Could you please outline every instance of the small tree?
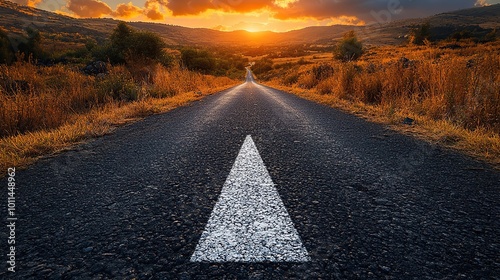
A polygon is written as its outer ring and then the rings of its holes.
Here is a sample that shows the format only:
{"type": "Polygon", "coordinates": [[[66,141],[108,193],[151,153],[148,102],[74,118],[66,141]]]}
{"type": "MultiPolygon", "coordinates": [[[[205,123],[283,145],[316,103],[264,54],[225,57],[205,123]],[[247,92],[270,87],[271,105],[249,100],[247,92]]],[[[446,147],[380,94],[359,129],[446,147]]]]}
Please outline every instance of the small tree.
{"type": "Polygon", "coordinates": [[[129,45],[133,34],[134,34],[135,30],[134,30],[124,22],[120,22],[113,31],[110,37],[111,43],[118,51],[122,51],[126,49],[129,45]]]}
{"type": "Polygon", "coordinates": [[[132,41],[129,47],[129,50],[132,55],[136,57],[140,57],[152,59],[157,60],[161,57],[164,51],[163,50],[165,44],[161,38],[157,34],[150,32],[135,32],[132,37],[132,41]]]}
{"type": "Polygon", "coordinates": [[[25,42],[21,42],[18,47],[19,51],[24,54],[26,58],[32,57],[36,59],[41,58],[43,55],[42,42],[42,37],[39,31],[30,27],[29,26],[26,30],[27,35],[27,39],[25,42]]]}
{"type": "Polygon", "coordinates": [[[335,57],[344,61],[349,61],[356,60],[362,56],[363,52],[363,48],[362,44],[358,39],[356,33],[353,31],[349,31],[343,35],[342,40],[337,44],[336,49],[334,53],[335,57]]]}
{"type": "Polygon", "coordinates": [[[418,27],[411,30],[409,38],[409,42],[410,44],[421,45],[429,41],[431,34],[431,28],[430,23],[427,22],[418,27]]]}
{"type": "MultiPolygon", "coordinates": [[[[137,31],[130,27],[125,22],[120,22],[111,35],[109,44],[106,48],[105,52],[109,59],[114,63],[125,63],[128,59],[135,60],[145,60],[149,59],[159,61],[165,60],[167,55],[163,49],[165,44],[159,35],[151,32],[137,31]]],[[[102,50],[97,49],[95,54],[97,54],[102,50]]]]}
{"type": "Polygon", "coordinates": [[[9,39],[8,35],[4,30],[0,28],[0,64],[7,63],[5,64],[10,64],[14,59],[14,52],[9,39]]]}
{"type": "Polygon", "coordinates": [[[113,31],[110,37],[110,43],[107,47],[105,51],[107,58],[113,63],[125,63],[125,59],[127,54],[130,47],[133,42],[133,34],[136,32],[124,22],[120,22],[113,31]]]}

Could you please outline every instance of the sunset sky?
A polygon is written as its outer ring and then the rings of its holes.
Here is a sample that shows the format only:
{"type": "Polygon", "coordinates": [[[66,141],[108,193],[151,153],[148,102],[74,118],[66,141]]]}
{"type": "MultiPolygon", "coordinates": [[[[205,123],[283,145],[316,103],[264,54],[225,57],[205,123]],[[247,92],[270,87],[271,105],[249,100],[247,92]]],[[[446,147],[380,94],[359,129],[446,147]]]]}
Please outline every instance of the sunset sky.
{"type": "Polygon", "coordinates": [[[261,31],[267,30],[280,32],[312,26],[340,24],[350,24],[361,25],[400,19],[427,16],[442,12],[485,5],[498,4],[500,0],[186,0],[49,0],[13,0],[17,3],[76,17],[108,17],[130,21],[150,21],[192,27],[206,27],[225,31],[236,30],[261,31]]]}

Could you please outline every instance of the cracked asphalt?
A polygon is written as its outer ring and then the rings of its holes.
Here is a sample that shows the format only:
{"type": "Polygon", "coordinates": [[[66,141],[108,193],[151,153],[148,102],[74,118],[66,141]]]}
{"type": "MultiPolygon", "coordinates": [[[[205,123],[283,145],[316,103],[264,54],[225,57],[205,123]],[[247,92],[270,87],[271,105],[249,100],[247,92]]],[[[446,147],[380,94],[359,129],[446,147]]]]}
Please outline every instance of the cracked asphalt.
{"type": "MultiPolygon", "coordinates": [[[[500,279],[500,172],[460,154],[427,144],[342,112],[257,84],[248,75],[246,83],[178,109],[120,128],[114,133],[79,146],[75,149],[41,161],[24,171],[16,172],[16,211],[16,273],[7,272],[8,230],[4,225],[0,237],[4,267],[0,274],[2,279],[500,279]],[[240,149],[247,135],[251,135],[274,184],[311,260],[303,263],[199,263],[190,260],[240,149]]],[[[7,191],[0,195],[2,201],[7,201],[7,191]]],[[[8,185],[5,178],[0,181],[3,186],[8,185]]],[[[4,205],[4,222],[7,215],[4,205]]]]}

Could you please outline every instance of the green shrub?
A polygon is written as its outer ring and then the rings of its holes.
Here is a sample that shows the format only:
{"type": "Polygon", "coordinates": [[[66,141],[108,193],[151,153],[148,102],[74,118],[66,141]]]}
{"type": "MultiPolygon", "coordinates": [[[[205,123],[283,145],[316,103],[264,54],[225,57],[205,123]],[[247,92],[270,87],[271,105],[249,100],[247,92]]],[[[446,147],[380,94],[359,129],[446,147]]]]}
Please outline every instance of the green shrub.
{"type": "Polygon", "coordinates": [[[343,61],[351,61],[356,60],[362,56],[363,52],[363,48],[362,44],[358,39],[356,34],[354,31],[350,31],[345,33],[341,41],[337,45],[336,49],[334,53],[335,57],[343,61]]]}
{"type": "Polygon", "coordinates": [[[98,98],[100,102],[104,102],[110,99],[114,100],[131,101],[137,100],[139,91],[137,86],[134,82],[129,72],[123,71],[118,71],[114,73],[111,73],[102,80],[98,81],[97,86],[97,90],[98,98]]]}
{"type": "Polygon", "coordinates": [[[148,59],[159,60],[163,53],[164,53],[163,49],[165,46],[165,44],[161,38],[157,34],[150,32],[133,32],[131,37],[131,41],[126,49],[129,55],[136,57],[142,57],[148,59]]]}
{"type": "Polygon", "coordinates": [[[199,50],[191,48],[186,48],[181,50],[181,60],[184,66],[188,69],[194,71],[200,72],[204,74],[210,74],[214,72],[217,67],[217,61],[212,54],[205,50],[199,50]]]}
{"type": "Polygon", "coordinates": [[[161,63],[166,61],[166,55],[164,51],[165,44],[159,35],[151,32],[137,31],[130,27],[125,22],[120,22],[114,30],[110,37],[110,41],[105,45],[101,47],[95,46],[90,46],[93,54],[97,59],[106,61],[108,60],[113,63],[126,63],[128,58],[133,61],[138,59],[145,60],[153,60],[161,63]]]}

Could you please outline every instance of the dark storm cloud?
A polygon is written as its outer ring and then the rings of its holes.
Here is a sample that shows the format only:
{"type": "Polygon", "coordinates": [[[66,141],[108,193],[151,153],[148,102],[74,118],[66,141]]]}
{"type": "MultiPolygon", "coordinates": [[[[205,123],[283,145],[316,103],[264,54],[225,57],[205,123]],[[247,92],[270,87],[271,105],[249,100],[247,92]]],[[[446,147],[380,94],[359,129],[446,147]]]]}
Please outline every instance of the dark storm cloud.
{"type": "Polygon", "coordinates": [[[381,16],[390,14],[393,19],[419,17],[431,15],[442,12],[473,7],[476,2],[475,0],[382,0],[300,0],[291,4],[286,8],[276,9],[276,18],[284,19],[303,18],[310,18],[323,19],[345,15],[350,16],[355,16],[364,21],[369,22],[377,20],[377,15],[381,16]]]}
{"type": "Polygon", "coordinates": [[[283,1],[265,0],[167,0],[166,7],[173,12],[173,16],[186,15],[194,15],[199,14],[208,10],[218,10],[228,12],[237,12],[242,13],[262,10],[265,9],[271,12],[275,18],[284,19],[310,18],[321,19],[333,18],[343,16],[354,16],[364,21],[369,22],[375,20],[377,15],[386,15],[390,13],[393,19],[417,17],[426,16],[442,12],[474,7],[478,0],[299,0],[288,4],[288,6],[283,7],[283,1]]]}

